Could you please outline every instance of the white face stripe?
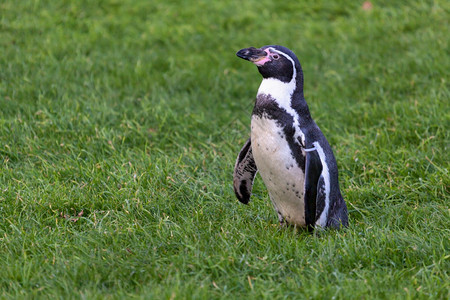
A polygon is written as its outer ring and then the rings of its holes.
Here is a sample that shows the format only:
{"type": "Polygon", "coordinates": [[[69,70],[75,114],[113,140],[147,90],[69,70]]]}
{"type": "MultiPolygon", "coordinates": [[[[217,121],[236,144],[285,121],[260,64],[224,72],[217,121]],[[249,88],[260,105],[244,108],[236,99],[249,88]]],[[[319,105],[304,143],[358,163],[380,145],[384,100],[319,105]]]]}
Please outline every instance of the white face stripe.
{"type": "Polygon", "coordinates": [[[283,52],[277,50],[271,47],[268,48],[268,49],[277,53],[284,56],[285,57],[292,63],[294,73],[293,78],[294,79],[296,78],[296,74],[295,63],[291,57],[283,52]]]}
{"type": "Polygon", "coordinates": [[[288,55],[282,52],[270,47],[268,49],[286,57],[290,61],[292,65],[293,71],[293,76],[290,82],[286,83],[274,78],[266,78],[262,81],[257,94],[258,95],[264,94],[272,96],[280,107],[284,109],[293,117],[294,121],[295,134],[294,135],[294,140],[301,146],[305,145],[305,138],[303,132],[300,130],[298,120],[299,120],[299,116],[295,110],[291,106],[291,97],[296,87],[296,78],[297,72],[295,67],[295,63],[292,58],[288,55]],[[301,140],[301,145],[298,139],[299,137],[301,140]]]}
{"type": "Polygon", "coordinates": [[[320,158],[322,165],[322,171],[321,176],[322,176],[324,180],[325,190],[325,200],[324,198],[325,205],[323,210],[321,214],[316,223],[316,225],[318,225],[325,228],[327,219],[329,207],[330,184],[330,176],[327,164],[326,163],[325,154],[322,147],[320,146],[319,142],[313,142],[314,148],[310,149],[308,149],[308,151],[317,150],[317,152],[320,158]]]}

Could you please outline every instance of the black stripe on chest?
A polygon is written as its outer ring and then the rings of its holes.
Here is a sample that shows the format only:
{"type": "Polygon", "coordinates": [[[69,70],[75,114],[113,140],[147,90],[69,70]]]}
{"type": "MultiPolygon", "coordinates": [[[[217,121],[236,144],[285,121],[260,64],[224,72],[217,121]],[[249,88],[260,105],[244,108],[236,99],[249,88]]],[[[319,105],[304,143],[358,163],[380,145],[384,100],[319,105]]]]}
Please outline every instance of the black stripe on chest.
{"type": "Polygon", "coordinates": [[[300,147],[298,143],[301,144],[301,140],[297,138],[298,144],[295,140],[294,117],[290,114],[283,108],[280,107],[275,100],[269,95],[263,94],[258,96],[252,113],[252,115],[267,119],[274,120],[277,124],[277,125],[283,129],[282,138],[285,138],[289,146],[292,155],[303,172],[305,172],[305,158],[302,153],[300,147]]]}

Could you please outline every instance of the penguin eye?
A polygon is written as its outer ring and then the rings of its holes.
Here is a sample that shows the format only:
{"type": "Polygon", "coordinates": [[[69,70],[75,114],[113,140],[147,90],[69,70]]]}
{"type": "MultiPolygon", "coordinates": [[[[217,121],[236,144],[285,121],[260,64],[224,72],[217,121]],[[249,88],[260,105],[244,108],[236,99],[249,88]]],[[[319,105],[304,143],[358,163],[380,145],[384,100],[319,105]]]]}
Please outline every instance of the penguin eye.
{"type": "Polygon", "coordinates": [[[278,54],[274,54],[272,57],[274,58],[272,59],[278,60],[279,59],[279,55],[278,54]]]}

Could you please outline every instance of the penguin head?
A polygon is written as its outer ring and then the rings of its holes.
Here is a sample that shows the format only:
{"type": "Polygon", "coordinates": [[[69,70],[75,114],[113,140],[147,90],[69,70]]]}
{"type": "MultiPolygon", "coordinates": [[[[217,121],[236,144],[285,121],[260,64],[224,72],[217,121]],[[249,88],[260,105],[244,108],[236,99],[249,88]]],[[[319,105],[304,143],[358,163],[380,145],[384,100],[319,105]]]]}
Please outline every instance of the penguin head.
{"type": "Polygon", "coordinates": [[[274,78],[286,82],[290,82],[294,76],[302,74],[301,66],[298,59],[294,53],[286,47],[275,45],[268,46],[264,46],[260,48],[256,48],[252,47],[239,50],[236,54],[239,57],[252,62],[257,66],[260,73],[264,78],[274,78]]]}

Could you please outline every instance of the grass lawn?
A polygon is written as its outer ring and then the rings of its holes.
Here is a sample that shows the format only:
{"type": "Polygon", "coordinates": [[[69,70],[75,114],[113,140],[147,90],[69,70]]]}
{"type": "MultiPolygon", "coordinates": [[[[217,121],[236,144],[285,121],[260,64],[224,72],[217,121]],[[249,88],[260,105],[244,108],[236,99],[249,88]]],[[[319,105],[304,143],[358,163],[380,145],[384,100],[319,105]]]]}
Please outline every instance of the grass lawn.
{"type": "Polygon", "coordinates": [[[257,299],[354,299],[448,299],[450,295],[450,174],[449,35],[450,5],[448,1],[374,1],[371,10],[362,9],[363,1],[175,1],[113,0],[95,1],[6,0],[0,3],[0,298],[28,298],[257,299]],[[312,114],[332,146],[339,166],[341,188],[349,209],[350,226],[347,230],[308,233],[280,227],[262,180],[257,176],[250,206],[239,204],[232,191],[232,175],[235,158],[248,136],[252,106],[261,78],[254,66],[234,56],[240,48],[277,44],[291,48],[299,57],[305,74],[305,96],[312,114]]]}

